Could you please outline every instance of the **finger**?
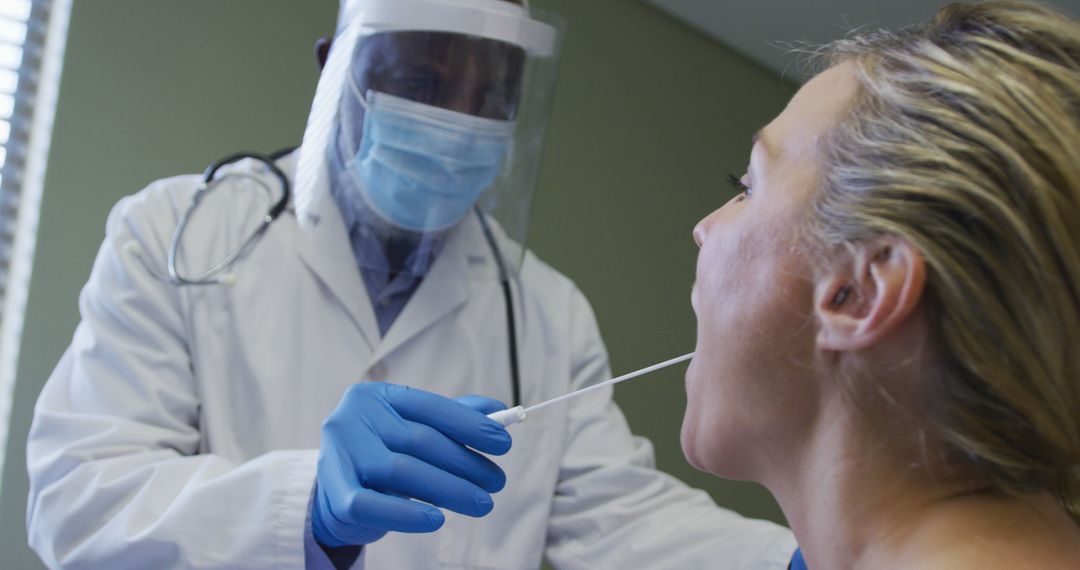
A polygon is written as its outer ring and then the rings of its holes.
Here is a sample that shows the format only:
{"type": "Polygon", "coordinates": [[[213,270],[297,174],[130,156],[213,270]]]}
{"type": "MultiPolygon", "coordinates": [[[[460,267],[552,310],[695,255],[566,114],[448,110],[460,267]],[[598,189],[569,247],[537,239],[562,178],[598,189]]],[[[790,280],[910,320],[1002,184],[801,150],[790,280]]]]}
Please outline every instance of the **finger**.
{"type": "Polygon", "coordinates": [[[496,399],[478,395],[467,395],[456,399],[455,401],[487,415],[507,408],[506,404],[496,399]]]}
{"type": "Polygon", "coordinates": [[[353,465],[347,456],[336,453],[328,447],[319,457],[318,462],[316,492],[314,500],[319,502],[323,515],[320,519],[322,529],[331,536],[322,536],[321,541],[328,546],[342,546],[352,544],[366,544],[376,540],[386,533],[388,525],[421,529],[438,529],[444,519],[442,513],[433,507],[422,505],[418,507],[400,508],[395,511],[377,510],[365,512],[358,508],[357,495],[371,492],[363,488],[353,465]],[[382,522],[373,519],[373,514],[390,513],[382,522]]]}
{"type": "Polygon", "coordinates": [[[383,491],[417,499],[438,507],[446,508],[465,515],[477,517],[487,514],[493,507],[493,501],[489,493],[470,482],[408,455],[395,453],[383,458],[376,464],[368,466],[360,471],[364,486],[370,490],[383,491]]]}
{"type": "Polygon", "coordinates": [[[501,455],[509,451],[511,444],[510,436],[502,425],[488,418],[484,413],[440,395],[425,391],[398,385],[386,385],[386,396],[388,401],[403,418],[431,426],[455,441],[485,453],[501,455]]]}
{"type": "MultiPolygon", "coordinates": [[[[330,520],[324,522],[334,536],[346,544],[368,543],[378,538],[378,533],[372,533],[372,529],[408,532],[431,532],[442,526],[445,517],[437,508],[403,498],[382,495],[376,491],[365,488],[357,475],[357,470],[347,457],[334,453],[328,453],[319,457],[318,482],[320,493],[325,496],[325,506],[331,515],[330,520]]],[[[383,458],[391,459],[394,455],[384,453],[383,458]]]]}
{"type": "Polygon", "coordinates": [[[379,528],[389,531],[416,533],[432,532],[439,529],[444,523],[445,515],[435,507],[416,501],[384,494],[372,489],[358,488],[352,497],[349,510],[352,521],[358,525],[379,528]]]}
{"type": "Polygon", "coordinates": [[[501,468],[488,458],[467,448],[427,425],[406,420],[402,429],[386,430],[382,435],[385,446],[392,451],[411,456],[466,480],[491,493],[497,492],[505,486],[506,478],[501,468]]]}
{"type": "Polygon", "coordinates": [[[327,497],[330,510],[335,513],[335,517],[340,518],[347,510],[352,500],[352,496],[362,485],[356,474],[356,470],[347,457],[338,453],[332,448],[324,448],[318,457],[317,472],[317,485],[321,493],[327,497]]]}
{"type": "Polygon", "coordinates": [[[340,547],[359,544],[367,544],[377,540],[386,534],[387,530],[371,526],[355,524],[351,511],[351,500],[342,507],[334,505],[322,487],[317,486],[315,495],[312,500],[316,501],[325,515],[320,519],[321,527],[329,536],[316,537],[320,544],[329,547],[340,547]],[[339,516],[334,512],[335,508],[343,512],[345,516],[339,516]]]}

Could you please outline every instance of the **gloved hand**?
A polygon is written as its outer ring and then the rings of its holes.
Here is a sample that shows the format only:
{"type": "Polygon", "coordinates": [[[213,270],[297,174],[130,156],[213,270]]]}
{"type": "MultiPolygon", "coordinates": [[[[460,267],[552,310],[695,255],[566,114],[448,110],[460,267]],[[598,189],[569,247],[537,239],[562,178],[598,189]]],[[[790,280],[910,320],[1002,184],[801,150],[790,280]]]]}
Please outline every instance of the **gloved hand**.
{"type": "Polygon", "coordinates": [[[485,416],[506,406],[489,398],[470,396],[455,401],[430,392],[387,383],[364,383],[350,387],[335,410],[323,423],[315,492],[311,506],[311,521],[314,538],[325,547],[368,544],[380,538],[389,531],[410,532],[432,532],[441,527],[446,517],[436,506],[479,518],[493,509],[492,494],[504,488],[506,474],[493,462],[476,451],[502,456],[511,448],[511,439],[505,428],[485,416]]]}

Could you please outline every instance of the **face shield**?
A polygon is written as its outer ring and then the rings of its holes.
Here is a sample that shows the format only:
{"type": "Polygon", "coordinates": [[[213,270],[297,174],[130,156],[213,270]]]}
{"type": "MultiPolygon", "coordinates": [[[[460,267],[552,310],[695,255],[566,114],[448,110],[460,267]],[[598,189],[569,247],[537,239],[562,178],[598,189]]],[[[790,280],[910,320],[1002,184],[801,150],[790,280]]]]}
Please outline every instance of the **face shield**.
{"type": "Polygon", "coordinates": [[[301,150],[296,182],[298,211],[317,193],[332,195],[352,236],[362,233],[373,250],[356,252],[360,265],[397,274],[425,275],[442,246],[464,232],[498,242],[503,273],[515,274],[521,263],[546,125],[555,81],[562,27],[554,16],[540,14],[506,0],[345,0],[342,5],[337,31],[320,80],[301,150]]]}

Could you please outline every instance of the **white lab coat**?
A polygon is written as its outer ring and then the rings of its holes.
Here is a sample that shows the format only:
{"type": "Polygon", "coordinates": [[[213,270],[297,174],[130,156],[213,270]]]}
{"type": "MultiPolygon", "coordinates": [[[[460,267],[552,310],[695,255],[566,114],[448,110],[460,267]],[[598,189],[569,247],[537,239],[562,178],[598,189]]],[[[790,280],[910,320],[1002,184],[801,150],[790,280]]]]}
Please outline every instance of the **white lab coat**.
{"type": "MultiPolygon", "coordinates": [[[[453,396],[475,393],[511,401],[504,302],[488,246],[473,223],[465,224],[452,238],[385,338],[381,338],[336,205],[327,194],[299,213],[290,208],[232,268],[233,286],[175,287],[150,276],[148,269],[164,272],[168,242],[198,180],[191,176],[163,180],[117,204],[108,221],[107,235],[80,299],[82,322],[39,398],[27,448],[31,483],[27,519],[31,545],[49,566],[75,568],[301,568],[315,548],[307,519],[322,422],[353,382],[387,380],[453,396]]],[[[795,546],[789,531],[774,524],[746,519],[716,507],[707,496],[654,469],[651,443],[631,434],[608,389],[549,409],[511,428],[513,451],[498,460],[509,480],[488,517],[473,519],[448,512],[446,526],[433,534],[390,534],[365,548],[359,564],[371,569],[454,568],[538,568],[545,552],[557,568],[785,568],[795,546]]],[[[590,306],[573,283],[528,253],[514,287],[524,403],[533,403],[609,378],[607,356],[590,306]]],[[[194,270],[218,261],[247,235],[239,220],[251,220],[252,203],[228,185],[252,183],[237,178],[213,191],[183,241],[181,264],[194,270]]],[[[248,161],[232,169],[253,172],[275,185],[264,169],[248,161]]],[[[319,551],[307,564],[326,563],[319,551]]]]}

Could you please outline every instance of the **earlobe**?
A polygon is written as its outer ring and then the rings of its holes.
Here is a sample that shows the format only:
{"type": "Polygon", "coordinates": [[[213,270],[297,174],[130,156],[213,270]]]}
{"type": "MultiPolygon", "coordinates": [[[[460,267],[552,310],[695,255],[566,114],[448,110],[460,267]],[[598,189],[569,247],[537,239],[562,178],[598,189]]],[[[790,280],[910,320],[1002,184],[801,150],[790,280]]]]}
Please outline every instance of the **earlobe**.
{"type": "Polygon", "coordinates": [[[907,241],[899,238],[884,236],[859,245],[844,254],[853,257],[829,275],[820,278],[815,293],[815,310],[819,324],[818,347],[825,350],[840,351],[859,350],[873,345],[905,322],[919,304],[925,284],[925,263],[920,253],[907,241]]]}

